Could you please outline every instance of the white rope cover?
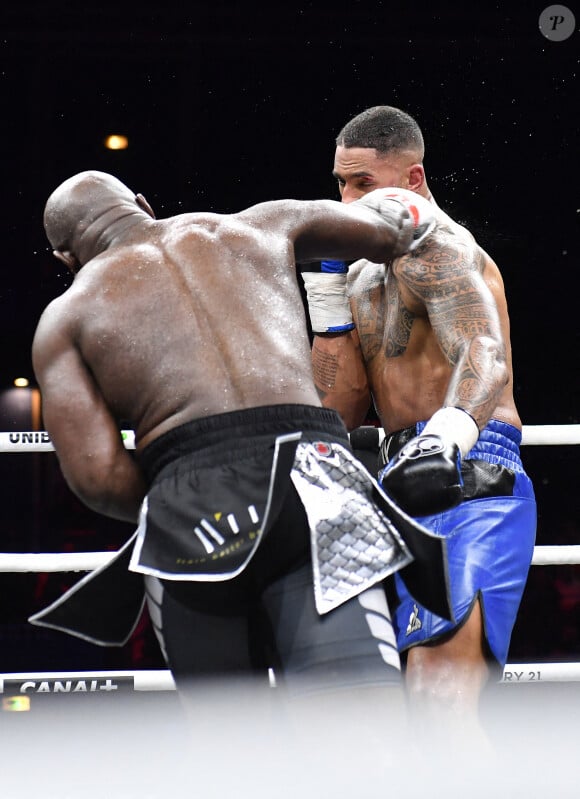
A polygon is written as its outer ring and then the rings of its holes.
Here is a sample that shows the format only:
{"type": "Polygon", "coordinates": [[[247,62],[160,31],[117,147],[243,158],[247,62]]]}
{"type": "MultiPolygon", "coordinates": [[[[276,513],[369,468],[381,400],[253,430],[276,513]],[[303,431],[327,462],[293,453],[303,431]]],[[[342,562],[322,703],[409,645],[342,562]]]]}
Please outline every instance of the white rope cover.
{"type": "Polygon", "coordinates": [[[91,571],[104,565],[113,558],[116,552],[80,552],[78,553],[0,553],[0,572],[15,572],[19,573],[30,572],[50,573],[55,572],[70,572],[91,571]]]}
{"type": "Polygon", "coordinates": [[[156,691],[175,690],[175,684],[170,670],[160,670],[73,672],[4,673],[0,675],[0,693],[13,692],[16,687],[22,693],[89,693],[112,692],[119,689],[119,685],[131,681],[133,690],[138,691],[156,691]]]}
{"type": "Polygon", "coordinates": [[[572,565],[580,563],[580,545],[542,545],[534,547],[534,552],[532,560],[532,565],[572,565]]]}
{"type": "MultiPolygon", "coordinates": [[[[0,553],[0,573],[5,572],[17,573],[34,572],[46,573],[59,572],[73,572],[90,571],[104,565],[113,558],[116,552],[102,552],[54,553],[0,553]]],[[[571,565],[580,563],[580,545],[561,545],[547,546],[535,546],[532,565],[571,565]]]]}
{"type": "MultiPolygon", "coordinates": [[[[47,432],[45,431],[24,431],[22,432],[0,432],[0,452],[11,453],[30,452],[54,452],[54,447],[47,432]]],[[[123,430],[121,433],[126,449],[135,449],[135,436],[133,431],[127,430],[123,430]]]]}
{"type": "MultiPolygon", "coordinates": [[[[552,445],[556,446],[580,444],[580,424],[566,424],[564,425],[524,425],[522,429],[522,445],[552,445]]],[[[24,432],[0,432],[0,452],[14,453],[19,452],[50,452],[55,450],[47,431],[26,431],[24,432]]],[[[135,436],[132,430],[122,430],[121,433],[126,449],[135,449],[135,436]]],[[[384,430],[377,428],[378,444],[384,437],[384,430]]]]}
{"type": "Polygon", "coordinates": [[[580,444],[580,424],[568,424],[564,425],[524,425],[522,429],[522,445],[552,445],[556,446],[567,445],[576,445],[580,444]]]}
{"type": "MultiPolygon", "coordinates": [[[[153,670],[74,672],[0,673],[0,693],[23,694],[67,694],[110,693],[125,688],[129,688],[135,691],[175,691],[175,682],[169,670],[153,670]]],[[[580,662],[553,662],[551,663],[516,663],[506,664],[500,683],[508,685],[539,683],[572,682],[580,681],[580,662]]],[[[275,681],[270,680],[270,685],[275,688],[275,681]]]]}

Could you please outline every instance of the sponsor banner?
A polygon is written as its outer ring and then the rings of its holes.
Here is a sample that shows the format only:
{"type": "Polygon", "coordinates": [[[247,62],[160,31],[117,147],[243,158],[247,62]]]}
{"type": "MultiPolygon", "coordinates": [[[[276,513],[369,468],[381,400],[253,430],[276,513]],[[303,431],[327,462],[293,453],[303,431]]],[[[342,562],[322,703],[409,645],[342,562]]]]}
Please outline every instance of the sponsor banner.
{"type": "MultiPolygon", "coordinates": [[[[0,432],[0,452],[35,452],[54,451],[54,446],[47,431],[27,431],[25,432],[0,432]]],[[[120,431],[126,449],[135,449],[135,436],[133,431],[129,430],[120,431]]]]}
{"type": "Polygon", "coordinates": [[[18,695],[75,694],[73,695],[88,694],[131,692],[135,690],[135,681],[134,676],[113,676],[96,678],[92,677],[85,678],[77,677],[37,677],[27,677],[20,679],[3,679],[3,695],[18,695]]]}

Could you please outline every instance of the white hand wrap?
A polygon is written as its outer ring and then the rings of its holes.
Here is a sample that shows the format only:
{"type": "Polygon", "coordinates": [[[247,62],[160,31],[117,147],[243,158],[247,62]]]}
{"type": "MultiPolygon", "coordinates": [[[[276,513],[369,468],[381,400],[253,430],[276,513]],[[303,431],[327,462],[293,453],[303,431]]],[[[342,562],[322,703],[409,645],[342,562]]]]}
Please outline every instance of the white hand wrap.
{"type": "Polygon", "coordinates": [[[349,301],[346,294],[346,284],[347,276],[346,272],[342,273],[316,272],[302,272],[306,292],[311,325],[314,333],[335,332],[344,332],[355,328],[353,321],[349,301]]]}
{"type": "Polygon", "coordinates": [[[440,409],[430,418],[421,434],[434,434],[445,440],[455,442],[460,450],[461,456],[465,457],[479,439],[479,429],[474,419],[468,412],[456,407],[449,406],[440,409]]]}

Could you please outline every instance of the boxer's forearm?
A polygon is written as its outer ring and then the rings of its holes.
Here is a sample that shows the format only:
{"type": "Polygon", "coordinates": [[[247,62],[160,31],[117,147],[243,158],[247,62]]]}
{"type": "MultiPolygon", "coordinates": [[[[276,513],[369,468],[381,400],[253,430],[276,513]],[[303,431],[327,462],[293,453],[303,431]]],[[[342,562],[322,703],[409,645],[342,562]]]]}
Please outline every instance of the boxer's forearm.
{"type": "Polygon", "coordinates": [[[137,523],[141,504],[146,492],[145,482],[139,468],[128,453],[124,452],[117,462],[99,465],[89,460],[84,467],[77,463],[74,469],[68,468],[67,457],[61,458],[61,467],[67,483],[75,495],[90,509],[103,515],[123,521],[137,523]]]}
{"type": "Polygon", "coordinates": [[[312,360],[315,384],[323,405],[338,411],[349,431],[363,424],[371,403],[371,396],[357,333],[353,330],[346,333],[335,335],[316,335],[313,342],[312,353],[312,360]]]}

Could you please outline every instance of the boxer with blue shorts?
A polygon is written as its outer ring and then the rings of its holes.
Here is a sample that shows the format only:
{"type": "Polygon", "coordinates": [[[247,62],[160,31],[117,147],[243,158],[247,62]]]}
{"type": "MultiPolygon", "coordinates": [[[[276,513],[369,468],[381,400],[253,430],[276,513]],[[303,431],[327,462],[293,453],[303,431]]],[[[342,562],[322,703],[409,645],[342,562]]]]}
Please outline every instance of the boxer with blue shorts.
{"type": "Polygon", "coordinates": [[[451,623],[423,614],[415,586],[406,583],[415,603],[399,583],[402,603],[398,609],[399,643],[405,656],[405,682],[416,729],[433,723],[437,734],[427,731],[426,742],[446,741],[447,750],[455,753],[473,733],[482,752],[485,745],[478,704],[494,665],[503,664],[531,557],[536,522],[532,488],[519,459],[518,448],[522,423],[515,396],[508,302],[500,267],[464,225],[453,218],[435,201],[424,166],[425,140],[419,123],[401,108],[384,105],[369,107],[350,119],[337,134],[333,170],[343,204],[356,202],[386,187],[396,187],[429,202],[436,223],[419,248],[383,263],[362,259],[345,267],[344,292],[352,324],[339,335],[316,325],[320,309],[310,307],[313,332],[312,360],[317,388],[325,406],[339,410],[350,432],[364,424],[370,409],[387,436],[379,482],[383,490],[409,515],[424,524],[447,549],[455,621],[451,623]]]}
{"type": "MultiPolygon", "coordinates": [[[[466,619],[478,598],[481,602],[485,641],[493,660],[501,669],[505,665],[511,635],[525,585],[534,549],[536,526],[536,507],[533,486],[522,465],[519,450],[521,432],[511,425],[492,419],[480,434],[478,441],[461,463],[464,500],[457,506],[441,513],[420,517],[421,523],[432,532],[446,538],[451,596],[455,623],[441,618],[422,607],[409,593],[403,581],[396,574],[394,578],[399,602],[394,615],[399,651],[403,653],[418,644],[427,644],[452,632],[466,619]]],[[[381,446],[383,466],[386,451],[391,459],[406,442],[423,432],[425,421],[386,437],[381,446]]]]}

